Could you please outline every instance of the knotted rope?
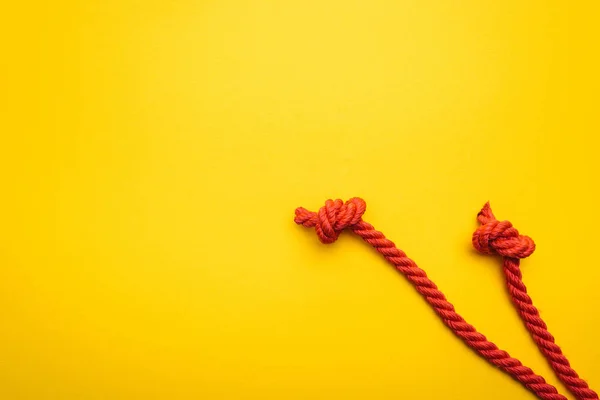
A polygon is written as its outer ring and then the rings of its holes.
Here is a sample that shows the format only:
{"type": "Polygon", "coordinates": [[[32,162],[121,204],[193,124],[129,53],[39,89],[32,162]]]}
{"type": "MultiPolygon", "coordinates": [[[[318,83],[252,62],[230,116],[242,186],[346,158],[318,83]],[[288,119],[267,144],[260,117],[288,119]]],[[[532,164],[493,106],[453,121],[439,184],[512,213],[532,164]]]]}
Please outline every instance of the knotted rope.
{"type": "Polygon", "coordinates": [[[453,305],[447,301],[444,295],[422,269],[402,251],[370,224],[361,219],[367,207],[363,199],[353,198],[345,202],[338,200],[327,200],[324,206],[317,212],[312,212],[300,207],[295,210],[295,222],[306,227],[314,228],[321,242],[326,243],[334,243],[342,231],[347,228],[351,230],[372,246],[413,284],[416,289],[432,307],[445,324],[465,343],[489,362],[508,374],[521,383],[539,398],[546,400],[568,400],[558,392],[555,387],[545,382],[544,378],[536,374],[530,369],[488,340],[471,325],[466,322],[455,310],[453,305]]]}
{"type": "Polygon", "coordinates": [[[506,221],[499,222],[494,216],[488,202],[482,209],[478,214],[478,220],[481,225],[474,233],[472,240],[474,247],[479,251],[485,254],[492,254],[496,253],[503,256],[503,271],[506,279],[506,283],[513,302],[519,313],[528,331],[558,377],[575,397],[580,400],[599,399],[598,394],[589,388],[588,384],[576,373],[548,330],[537,309],[533,304],[522,278],[520,267],[520,259],[525,258],[532,254],[535,249],[535,245],[532,239],[527,236],[520,235],[510,222],[506,221]]]}

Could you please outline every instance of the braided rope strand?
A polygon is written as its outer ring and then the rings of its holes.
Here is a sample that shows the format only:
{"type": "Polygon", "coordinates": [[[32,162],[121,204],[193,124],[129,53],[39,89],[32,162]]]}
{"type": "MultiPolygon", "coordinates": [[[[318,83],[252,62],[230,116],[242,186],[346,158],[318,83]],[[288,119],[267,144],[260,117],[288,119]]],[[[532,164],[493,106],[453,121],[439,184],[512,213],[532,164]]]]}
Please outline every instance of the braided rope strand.
{"type": "Polygon", "coordinates": [[[592,390],[570,365],[569,361],[563,354],[561,349],[556,343],[527,292],[527,289],[522,279],[522,273],[520,269],[520,259],[531,255],[535,249],[535,245],[529,237],[520,235],[510,222],[506,221],[501,222],[497,221],[488,202],[478,214],[478,220],[481,225],[473,235],[473,243],[476,249],[485,254],[497,253],[503,256],[503,271],[506,279],[506,283],[513,303],[517,309],[522,320],[537,346],[547,360],[559,379],[578,400],[584,400],[599,399],[598,394],[592,390]]]}
{"type": "Polygon", "coordinates": [[[416,289],[432,307],[445,324],[466,344],[489,362],[520,382],[540,399],[547,400],[568,400],[563,395],[559,394],[555,387],[545,382],[544,378],[536,374],[530,369],[488,340],[471,325],[466,322],[455,310],[453,306],[422,269],[391,241],[378,231],[370,224],[362,220],[366,207],[364,200],[356,197],[345,202],[341,200],[327,200],[325,205],[317,213],[301,208],[296,209],[295,223],[314,229],[322,243],[333,243],[344,229],[349,228],[366,242],[373,246],[378,252],[411,282],[416,289]]]}

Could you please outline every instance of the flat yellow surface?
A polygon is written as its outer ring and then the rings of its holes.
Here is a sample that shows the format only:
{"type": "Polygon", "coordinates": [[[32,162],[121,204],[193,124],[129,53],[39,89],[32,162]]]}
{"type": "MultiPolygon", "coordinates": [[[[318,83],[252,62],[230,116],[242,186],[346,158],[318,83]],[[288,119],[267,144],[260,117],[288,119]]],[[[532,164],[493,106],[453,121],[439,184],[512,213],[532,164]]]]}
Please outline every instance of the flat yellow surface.
{"type": "Polygon", "coordinates": [[[523,264],[525,280],[548,325],[578,372],[600,390],[598,227],[599,122],[598,117],[598,2],[441,0],[409,1],[198,1],[84,0],[5,4],[1,17],[0,178],[0,399],[48,399],[532,399],[525,389],[472,353],[445,328],[412,287],[365,244],[348,233],[332,246],[321,246],[314,233],[292,222],[295,206],[318,209],[326,198],[361,196],[369,203],[365,219],[384,232],[423,267],[464,317],[500,346],[554,383],[558,384],[510,305],[497,259],[477,255],[469,244],[477,211],[489,199],[496,213],[536,240],[539,250],[523,264]]]}

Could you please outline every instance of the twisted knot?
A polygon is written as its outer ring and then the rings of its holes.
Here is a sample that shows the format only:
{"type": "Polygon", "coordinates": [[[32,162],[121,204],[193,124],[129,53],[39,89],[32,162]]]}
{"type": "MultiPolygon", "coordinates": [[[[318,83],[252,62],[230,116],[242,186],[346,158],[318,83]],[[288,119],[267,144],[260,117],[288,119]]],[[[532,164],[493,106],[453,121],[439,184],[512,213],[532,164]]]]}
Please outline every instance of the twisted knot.
{"type": "Polygon", "coordinates": [[[486,203],[482,210],[478,214],[477,218],[481,225],[474,233],[472,239],[473,246],[480,252],[486,254],[492,254],[496,253],[504,257],[517,258],[525,258],[531,255],[535,249],[535,242],[529,237],[524,235],[520,235],[517,229],[513,227],[509,221],[498,221],[493,214],[489,203],[486,203]]]}
{"type": "Polygon", "coordinates": [[[294,221],[298,224],[307,227],[314,227],[321,242],[327,244],[335,242],[342,231],[359,223],[366,209],[366,204],[364,200],[360,198],[353,198],[345,202],[339,199],[333,200],[327,200],[324,206],[320,208],[318,212],[312,212],[300,207],[295,210],[296,215],[294,221]]]}

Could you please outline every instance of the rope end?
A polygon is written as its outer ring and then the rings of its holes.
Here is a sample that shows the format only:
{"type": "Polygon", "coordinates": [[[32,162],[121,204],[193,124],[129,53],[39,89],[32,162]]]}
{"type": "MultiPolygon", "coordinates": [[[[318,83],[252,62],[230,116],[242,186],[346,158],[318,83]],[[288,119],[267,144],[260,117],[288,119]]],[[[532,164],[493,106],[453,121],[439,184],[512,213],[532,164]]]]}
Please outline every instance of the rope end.
{"type": "Polygon", "coordinates": [[[317,212],[311,212],[299,206],[295,211],[294,223],[310,228],[314,227],[321,242],[328,244],[336,241],[339,235],[344,229],[349,228],[359,223],[366,209],[366,203],[361,198],[353,198],[345,202],[339,199],[326,201],[324,206],[317,212]]]}
{"type": "Polygon", "coordinates": [[[515,229],[509,221],[498,221],[491,210],[490,202],[486,203],[477,215],[477,219],[481,226],[474,232],[472,239],[473,246],[480,252],[484,254],[492,254],[496,253],[504,257],[515,258],[521,259],[527,257],[533,253],[535,249],[535,244],[531,238],[524,235],[520,235],[517,229],[515,229]]]}
{"type": "Polygon", "coordinates": [[[484,224],[496,219],[492,211],[491,206],[489,201],[487,201],[477,215],[477,219],[479,223],[483,225],[484,224]]]}
{"type": "Polygon", "coordinates": [[[302,225],[306,227],[314,227],[316,223],[316,215],[302,207],[298,207],[295,212],[294,222],[299,225],[302,225]]]}

